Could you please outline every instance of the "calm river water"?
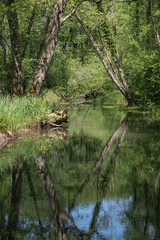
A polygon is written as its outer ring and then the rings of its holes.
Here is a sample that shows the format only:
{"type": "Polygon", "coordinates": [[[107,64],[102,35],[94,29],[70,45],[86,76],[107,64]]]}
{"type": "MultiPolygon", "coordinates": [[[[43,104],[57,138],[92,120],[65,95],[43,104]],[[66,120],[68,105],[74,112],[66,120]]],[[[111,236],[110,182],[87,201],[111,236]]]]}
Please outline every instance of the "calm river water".
{"type": "Polygon", "coordinates": [[[108,109],[104,107],[78,106],[69,109],[70,123],[63,129],[58,129],[42,135],[38,138],[34,136],[20,139],[13,145],[4,149],[0,153],[0,239],[35,239],[39,240],[43,239],[94,240],[107,239],[112,240],[131,239],[135,240],[148,239],[160,239],[160,121],[150,115],[131,113],[121,110],[108,109]]]}

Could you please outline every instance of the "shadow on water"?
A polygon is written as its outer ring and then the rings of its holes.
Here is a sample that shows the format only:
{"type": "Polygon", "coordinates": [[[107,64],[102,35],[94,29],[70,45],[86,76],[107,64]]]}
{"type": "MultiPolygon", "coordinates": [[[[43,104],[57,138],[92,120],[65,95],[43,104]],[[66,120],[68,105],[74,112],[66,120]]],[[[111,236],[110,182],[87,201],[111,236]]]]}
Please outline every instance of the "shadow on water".
{"type": "MultiPolygon", "coordinates": [[[[0,174],[0,180],[2,184],[0,203],[1,208],[0,219],[0,233],[1,239],[82,239],[86,240],[95,239],[159,239],[160,235],[159,229],[160,211],[160,186],[159,182],[160,174],[160,162],[157,158],[157,134],[153,134],[146,135],[152,137],[152,142],[144,139],[146,137],[138,134],[147,129],[151,125],[147,121],[129,113],[118,122],[116,127],[114,115],[109,117],[109,112],[104,113],[102,109],[101,114],[102,122],[106,123],[106,113],[110,121],[111,129],[105,130],[103,127],[101,132],[97,131],[99,125],[84,127],[84,116],[86,123],[91,121],[87,117],[86,113],[75,121],[82,127],[79,127],[79,133],[76,125],[74,129],[68,129],[57,131],[57,135],[62,141],[55,139],[55,131],[38,139],[26,139],[15,146],[12,150],[8,149],[2,152],[2,160],[12,155],[12,165],[10,157],[4,168],[0,174]],[[156,140],[156,144],[152,146],[154,140],[156,140]],[[47,197],[49,205],[45,202],[47,197]],[[155,151],[150,151],[153,146],[155,151]],[[92,133],[95,129],[96,134],[92,133]]],[[[99,120],[100,111],[97,116],[99,120]]],[[[73,120],[75,116],[73,112],[73,120]]]]}

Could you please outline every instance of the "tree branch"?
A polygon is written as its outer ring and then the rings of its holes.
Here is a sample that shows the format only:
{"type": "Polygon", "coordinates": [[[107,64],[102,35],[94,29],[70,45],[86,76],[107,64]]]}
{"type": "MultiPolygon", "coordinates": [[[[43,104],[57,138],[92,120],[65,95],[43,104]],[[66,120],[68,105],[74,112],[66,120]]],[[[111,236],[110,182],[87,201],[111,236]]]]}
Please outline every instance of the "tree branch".
{"type": "Polygon", "coordinates": [[[80,1],[75,7],[67,16],[62,19],[62,24],[68,19],[73,16],[77,9],[80,5],[82,3],[87,0],[80,0],[80,1]]]}
{"type": "Polygon", "coordinates": [[[120,91],[124,96],[126,99],[128,103],[129,105],[132,97],[128,91],[123,85],[120,81],[120,80],[115,77],[115,75],[111,69],[109,65],[106,61],[97,44],[95,41],[94,37],[93,36],[88,29],[84,24],[77,12],[76,11],[76,16],[78,21],[86,33],[86,34],[90,40],[93,46],[97,53],[97,54],[101,61],[105,69],[113,82],[120,91]]]}

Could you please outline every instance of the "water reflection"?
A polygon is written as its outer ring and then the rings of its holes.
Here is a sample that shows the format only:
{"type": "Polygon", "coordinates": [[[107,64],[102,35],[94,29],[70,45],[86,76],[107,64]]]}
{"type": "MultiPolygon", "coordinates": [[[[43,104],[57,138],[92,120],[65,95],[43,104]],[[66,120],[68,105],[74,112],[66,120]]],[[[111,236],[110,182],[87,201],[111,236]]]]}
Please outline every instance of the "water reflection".
{"type": "Polygon", "coordinates": [[[1,239],[115,239],[160,239],[159,225],[160,215],[160,187],[159,180],[160,176],[159,141],[159,137],[154,125],[157,128],[158,123],[147,119],[143,116],[113,112],[103,109],[92,109],[86,116],[86,107],[80,109],[75,108],[71,115],[71,124],[68,129],[63,130],[59,129],[39,138],[23,139],[11,149],[5,149],[1,154],[1,163],[5,161],[0,173],[1,188],[0,193],[0,204],[1,208],[0,217],[0,233],[1,239]]]}

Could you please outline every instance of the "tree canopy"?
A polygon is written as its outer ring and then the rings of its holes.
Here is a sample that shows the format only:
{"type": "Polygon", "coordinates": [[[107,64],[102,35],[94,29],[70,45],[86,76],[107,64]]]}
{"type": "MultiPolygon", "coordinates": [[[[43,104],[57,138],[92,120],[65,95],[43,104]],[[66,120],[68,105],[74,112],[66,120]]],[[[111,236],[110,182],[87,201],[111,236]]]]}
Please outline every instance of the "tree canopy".
{"type": "Polygon", "coordinates": [[[159,104],[160,94],[160,38],[159,34],[160,24],[159,18],[160,8],[160,4],[158,0],[133,0],[121,1],[89,0],[91,1],[79,0],[74,1],[68,0],[42,0],[38,1],[28,0],[21,2],[14,0],[0,0],[0,67],[1,71],[0,80],[0,87],[1,91],[19,95],[26,94],[33,96],[40,95],[42,88],[63,89],[64,93],[75,95],[79,94],[99,96],[121,92],[128,103],[135,104],[159,104]]]}

